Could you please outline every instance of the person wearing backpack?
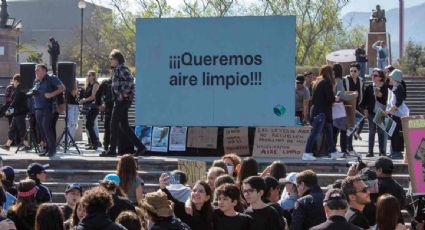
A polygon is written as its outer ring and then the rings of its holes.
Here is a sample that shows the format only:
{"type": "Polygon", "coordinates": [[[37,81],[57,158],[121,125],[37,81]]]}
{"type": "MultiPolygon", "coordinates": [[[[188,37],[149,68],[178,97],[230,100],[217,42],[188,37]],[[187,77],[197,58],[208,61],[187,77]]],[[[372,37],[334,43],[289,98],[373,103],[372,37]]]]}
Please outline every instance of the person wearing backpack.
{"type": "Polygon", "coordinates": [[[33,89],[27,94],[32,95],[34,103],[34,109],[35,111],[38,129],[46,141],[47,145],[47,150],[45,153],[41,153],[40,156],[48,155],[50,158],[56,154],[56,143],[54,131],[54,127],[52,127],[54,111],[54,107],[56,106],[55,97],[64,92],[65,91],[65,87],[61,81],[57,77],[49,76],[47,73],[47,69],[46,65],[42,64],[37,64],[35,70],[36,74],[36,78],[33,84],[33,89]]]}
{"type": "Polygon", "coordinates": [[[374,48],[377,52],[377,67],[381,69],[384,69],[388,64],[388,52],[389,52],[385,41],[376,41],[373,45],[372,43],[372,48],[374,48]]]}
{"type": "Polygon", "coordinates": [[[48,48],[48,52],[50,56],[51,60],[52,71],[54,75],[57,75],[57,65],[58,59],[60,52],[60,47],[58,41],[57,41],[52,37],[50,37],[49,40],[48,48]]]}

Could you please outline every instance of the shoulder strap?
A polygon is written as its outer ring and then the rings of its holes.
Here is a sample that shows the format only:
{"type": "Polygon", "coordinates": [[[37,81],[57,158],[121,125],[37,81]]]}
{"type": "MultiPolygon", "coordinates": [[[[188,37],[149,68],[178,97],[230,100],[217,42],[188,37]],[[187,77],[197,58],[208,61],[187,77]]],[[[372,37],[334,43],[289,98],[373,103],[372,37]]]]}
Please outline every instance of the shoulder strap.
{"type": "Polygon", "coordinates": [[[350,85],[349,80],[347,75],[344,79],[345,85],[345,89],[346,91],[350,91],[350,85]]]}

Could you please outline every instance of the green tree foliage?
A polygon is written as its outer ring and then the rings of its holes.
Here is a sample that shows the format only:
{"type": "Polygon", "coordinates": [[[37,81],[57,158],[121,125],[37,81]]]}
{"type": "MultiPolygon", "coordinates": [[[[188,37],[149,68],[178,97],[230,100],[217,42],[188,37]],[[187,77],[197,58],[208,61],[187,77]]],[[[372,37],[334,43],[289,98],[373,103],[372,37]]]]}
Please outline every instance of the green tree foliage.
{"type": "Polygon", "coordinates": [[[27,57],[26,61],[28,62],[37,63],[42,63],[43,61],[44,60],[42,58],[43,54],[39,52],[33,52],[27,57]]]}
{"type": "Polygon", "coordinates": [[[361,26],[356,26],[351,28],[347,28],[341,31],[341,32],[336,38],[336,44],[334,48],[335,49],[339,50],[340,49],[354,49],[358,47],[362,44],[366,44],[366,38],[368,31],[369,30],[365,27],[361,26]]]}
{"type": "Polygon", "coordinates": [[[402,60],[401,59],[401,64],[403,71],[409,75],[418,75],[425,76],[425,46],[422,45],[414,42],[413,41],[409,41],[405,49],[405,54],[402,60]]]}
{"type": "MultiPolygon", "coordinates": [[[[342,23],[338,16],[342,8],[347,4],[348,0],[258,0],[246,6],[237,0],[185,0],[175,9],[168,4],[169,0],[112,0],[113,14],[101,10],[97,10],[86,30],[84,56],[84,65],[93,68],[103,68],[108,66],[108,54],[112,48],[117,48],[125,53],[128,66],[134,66],[135,60],[135,26],[136,18],[186,17],[213,17],[259,15],[297,15],[296,40],[297,44],[296,53],[296,65],[319,65],[325,63],[325,55],[331,51],[337,41],[337,36],[343,34],[342,23]]],[[[357,43],[358,37],[347,33],[347,39],[340,43],[345,45],[357,43]]],[[[78,57],[79,53],[78,43],[73,50],[73,57],[78,57]]]]}

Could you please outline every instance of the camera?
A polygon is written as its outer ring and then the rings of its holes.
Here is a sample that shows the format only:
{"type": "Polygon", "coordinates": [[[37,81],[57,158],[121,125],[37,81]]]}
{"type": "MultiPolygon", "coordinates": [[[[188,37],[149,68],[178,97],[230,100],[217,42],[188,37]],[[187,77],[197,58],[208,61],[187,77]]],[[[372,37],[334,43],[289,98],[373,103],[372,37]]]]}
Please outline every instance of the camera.
{"type": "Polygon", "coordinates": [[[35,96],[39,94],[38,88],[39,90],[39,85],[37,84],[25,94],[28,96],[35,96]]]}

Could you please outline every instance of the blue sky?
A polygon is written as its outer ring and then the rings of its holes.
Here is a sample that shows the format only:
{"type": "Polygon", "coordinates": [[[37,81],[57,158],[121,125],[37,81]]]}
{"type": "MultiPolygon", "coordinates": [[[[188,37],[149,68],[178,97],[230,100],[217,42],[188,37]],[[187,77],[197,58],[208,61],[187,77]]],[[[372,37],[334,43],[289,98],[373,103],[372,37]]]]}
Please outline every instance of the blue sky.
{"type": "MultiPolygon", "coordinates": [[[[399,0],[350,0],[349,4],[342,10],[341,15],[342,16],[349,12],[355,11],[358,12],[369,12],[374,9],[377,4],[380,4],[382,8],[387,10],[394,8],[398,8],[399,4],[399,0]]],[[[405,0],[405,7],[409,7],[420,4],[425,3],[425,0],[405,0]]],[[[92,1],[98,4],[107,6],[110,2],[110,0],[85,0],[91,2],[92,1]]],[[[184,1],[180,0],[169,0],[168,3],[175,8],[180,5],[184,1]]],[[[257,1],[261,0],[238,0],[239,2],[243,2],[248,4],[257,1]]]]}

